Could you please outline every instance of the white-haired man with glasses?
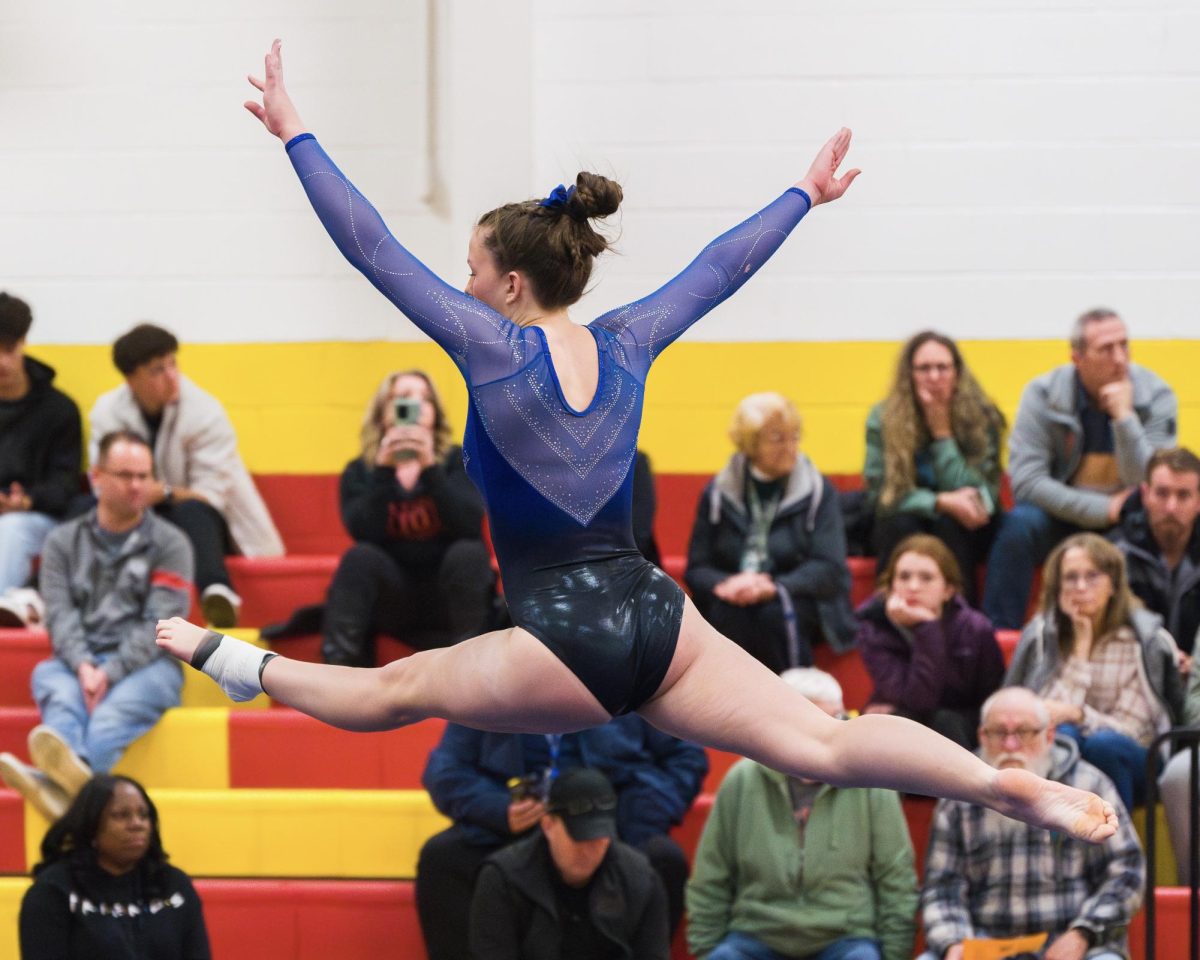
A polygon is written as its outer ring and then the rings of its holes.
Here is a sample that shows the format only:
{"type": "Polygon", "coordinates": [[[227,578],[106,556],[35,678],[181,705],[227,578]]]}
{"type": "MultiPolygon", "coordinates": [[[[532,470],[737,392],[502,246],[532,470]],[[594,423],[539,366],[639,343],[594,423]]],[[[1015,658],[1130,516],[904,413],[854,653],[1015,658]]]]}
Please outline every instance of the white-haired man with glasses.
{"type": "MultiPolygon", "coordinates": [[[[1145,876],[1144,856],[1128,816],[1122,816],[1118,833],[1105,844],[1090,845],[1010,819],[985,808],[958,801],[941,800],[935,810],[920,906],[929,950],[920,960],[961,960],[965,939],[1006,938],[1047,932],[1043,960],[1124,960],[1128,955],[1125,930],[1140,906],[1145,876]]],[[[992,695],[983,705],[979,732],[982,758],[997,768],[1018,767],[1066,784],[1096,792],[1123,813],[1116,790],[1105,775],[1081,758],[1075,741],[1057,737],[1045,703],[1026,688],[1006,687],[992,695]]]]}
{"type": "MultiPolygon", "coordinates": [[[[917,889],[912,847],[898,794],[884,789],[844,788],[788,777],[749,759],[738,762],[723,779],[701,839],[687,893],[689,946],[694,956],[709,960],[905,960],[912,956],[917,889]]],[[[780,677],[832,717],[844,718],[842,689],[834,677],[813,667],[787,670],[780,677]]]]}

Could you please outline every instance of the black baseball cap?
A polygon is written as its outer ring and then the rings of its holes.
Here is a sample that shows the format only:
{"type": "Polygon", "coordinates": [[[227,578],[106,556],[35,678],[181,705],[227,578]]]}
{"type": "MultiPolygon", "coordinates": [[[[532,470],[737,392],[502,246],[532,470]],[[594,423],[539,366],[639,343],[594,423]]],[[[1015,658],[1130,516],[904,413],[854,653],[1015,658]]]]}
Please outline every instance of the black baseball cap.
{"type": "Polygon", "coordinates": [[[615,838],[617,797],[607,778],[598,769],[580,768],[564,772],[552,782],[547,802],[547,811],[561,818],[569,835],[575,842],[606,837],[615,838]]]}

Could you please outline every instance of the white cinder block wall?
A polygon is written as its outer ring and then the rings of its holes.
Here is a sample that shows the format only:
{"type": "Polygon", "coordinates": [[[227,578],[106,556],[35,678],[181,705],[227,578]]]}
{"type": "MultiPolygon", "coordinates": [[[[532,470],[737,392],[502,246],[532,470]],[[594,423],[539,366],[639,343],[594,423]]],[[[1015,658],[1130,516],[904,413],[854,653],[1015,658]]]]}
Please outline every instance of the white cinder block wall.
{"type": "Polygon", "coordinates": [[[616,175],[627,188],[619,248],[579,312],[583,318],[646,292],[688,261],[704,242],[798,179],[819,142],[843,122],[855,128],[854,162],[866,171],[845,202],[816,212],[758,280],[691,335],[703,339],[896,339],[925,324],[965,337],[1057,337],[1078,311],[1101,302],[1120,309],[1141,337],[1195,336],[1200,288],[1200,75],[1200,8],[1171,0],[864,0],[835,5],[779,0],[608,0],[604,3],[464,0],[211,0],[206,4],[12,0],[0,6],[0,285],[27,296],[36,306],[40,342],[104,342],[139,317],[156,318],[190,340],[362,339],[412,336],[386,303],[342,264],[313,218],[280,150],[239,107],[271,36],[284,36],[290,86],[307,122],[407,244],[455,283],[462,282],[466,232],[476,214],[499,201],[544,193],[583,166],[616,175]]]}

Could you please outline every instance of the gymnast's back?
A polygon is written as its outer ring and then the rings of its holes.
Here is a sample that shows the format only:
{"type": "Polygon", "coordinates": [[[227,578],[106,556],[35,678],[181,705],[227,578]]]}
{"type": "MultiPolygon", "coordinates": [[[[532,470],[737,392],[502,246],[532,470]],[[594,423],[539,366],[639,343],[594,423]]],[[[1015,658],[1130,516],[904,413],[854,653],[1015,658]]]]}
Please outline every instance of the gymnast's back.
{"type": "Polygon", "coordinates": [[[520,596],[541,571],[637,554],[632,531],[632,476],[646,377],[655,357],[693,323],[735,291],[773,253],[808,210],[808,197],[795,188],[709,245],[683,272],[650,296],[607,313],[588,325],[598,351],[599,375],[595,394],[585,409],[573,409],[563,394],[544,332],[537,325],[519,326],[478,300],[439,279],[393,238],[377,212],[343,175],[312,136],[304,133],[286,145],[291,161],[321,221],[346,258],[454,360],[467,384],[470,403],[463,446],[467,470],[480,490],[488,510],[492,539],[510,600],[520,596]]]}

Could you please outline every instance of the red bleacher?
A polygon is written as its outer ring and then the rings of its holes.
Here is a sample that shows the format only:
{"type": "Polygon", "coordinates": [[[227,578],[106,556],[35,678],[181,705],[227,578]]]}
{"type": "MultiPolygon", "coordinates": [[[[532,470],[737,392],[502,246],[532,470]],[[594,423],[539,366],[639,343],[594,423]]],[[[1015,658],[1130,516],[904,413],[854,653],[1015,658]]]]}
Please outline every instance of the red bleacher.
{"type": "MultiPolygon", "coordinates": [[[[201,879],[196,884],[203,898],[215,956],[239,958],[375,957],[384,943],[392,955],[424,959],[411,881],[201,879]]],[[[229,775],[233,788],[291,788],[418,789],[425,758],[445,725],[435,720],[390,733],[352,734],[335,730],[285,708],[266,711],[232,711],[229,715],[229,775]]],[[[321,601],[340,555],[349,543],[338,517],[336,476],[258,476],[258,480],[291,554],[275,559],[231,558],[229,571],[244,600],[242,625],[254,627],[285,619],[296,607],[321,601]]],[[[41,631],[0,631],[0,749],[23,754],[26,733],[38,720],[28,689],[32,666],[50,654],[48,639],[41,631]]],[[[657,534],[667,573],[680,580],[696,503],[708,477],[696,475],[659,475],[657,534]]],[[[16,794],[0,790],[0,873],[19,873],[25,870],[24,809],[16,794]]],[[[736,756],[709,750],[710,770],[701,796],[674,834],[691,858],[711,807],[712,795],[736,756]]],[[[818,665],[839,677],[849,708],[864,706],[872,687],[858,653],[837,655],[820,645],[814,651],[818,665]]],[[[1171,888],[1158,890],[1160,956],[1169,957],[1187,927],[1186,892],[1171,888]]],[[[903,805],[920,867],[924,859],[933,805],[927,798],[906,797],[903,805]]],[[[872,559],[850,558],[854,602],[865,599],[873,588],[875,571],[872,559]]],[[[278,644],[281,651],[301,659],[319,660],[319,638],[306,636],[278,644]]],[[[412,652],[398,640],[378,638],[377,656],[382,663],[412,652]]],[[[1140,916],[1131,932],[1134,958],[1142,956],[1144,937],[1140,916]]],[[[1010,658],[1019,634],[1010,631],[997,634],[1006,659],[1010,658]]],[[[855,487],[859,478],[834,478],[842,487],[855,487]]],[[[686,956],[677,941],[674,957],[686,956]]]]}
{"type": "MultiPolygon", "coordinates": [[[[372,960],[382,954],[413,960],[425,960],[411,881],[324,881],[200,880],[196,885],[203,900],[213,955],[234,960],[245,957],[260,960],[324,960],[330,956],[345,960],[372,960]]],[[[1155,894],[1158,914],[1157,956],[1165,960],[1173,960],[1184,955],[1188,922],[1188,896],[1185,888],[1159,888],[1155,894]]],[[[1145,923],[1140,913],[1131,925],[1129,936],[1132,957],[1141,958],[1145,953],[1145,923]]],[[[672,955],[677,958],[687,955],[677,948],[672,955]]]]}

